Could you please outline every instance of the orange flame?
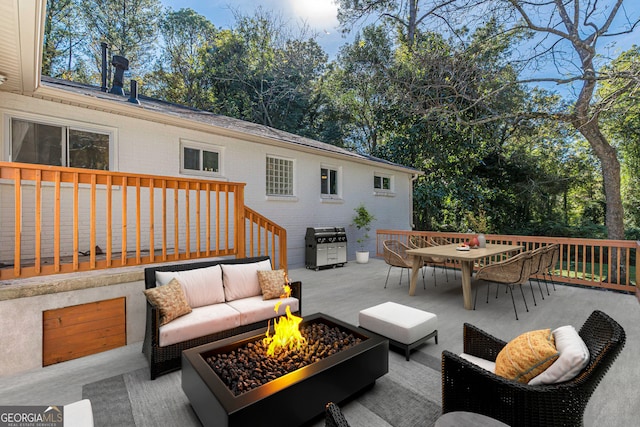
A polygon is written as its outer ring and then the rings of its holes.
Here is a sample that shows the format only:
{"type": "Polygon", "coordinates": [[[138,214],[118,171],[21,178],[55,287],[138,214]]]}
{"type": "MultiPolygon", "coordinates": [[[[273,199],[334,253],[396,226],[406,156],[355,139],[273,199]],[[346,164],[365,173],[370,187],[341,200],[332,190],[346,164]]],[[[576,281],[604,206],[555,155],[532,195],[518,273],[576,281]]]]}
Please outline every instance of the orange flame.
{"type": "MultiPolygon", "coordinates": [[[[302,346],[306,344],[306,340],[300,332],[299,325],[303,319],[302,318],[291,314],[290,306],[285,306],[286,316],[282,316],[274,322],[274,335],[269,335],[270,328],[267,329],[263,343],[268,346],[267,353],[268,356],[275,356],[275,353],[283,349],[295,350],[299,350],[302,346]]],[[[284,285],[284,293],[279,298],[286,298],[290,296],[291,290],[288,279],[285,272],[285,280],[287,284],[284,285]]],[[[277,314],[282,301],[278,301],[273,308],[277,314]]]]}

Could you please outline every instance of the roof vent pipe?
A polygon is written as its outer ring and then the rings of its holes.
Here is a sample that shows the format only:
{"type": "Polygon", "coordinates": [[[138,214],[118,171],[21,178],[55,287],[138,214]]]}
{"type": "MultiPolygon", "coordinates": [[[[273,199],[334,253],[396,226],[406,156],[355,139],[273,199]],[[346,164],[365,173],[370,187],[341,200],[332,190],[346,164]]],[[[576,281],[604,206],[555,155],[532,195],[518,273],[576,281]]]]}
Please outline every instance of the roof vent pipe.
{"type": "Polygon", "coordinates": [[[113,83],[111,88],[110,93],[120,95],[124,95],[123,83],[124,77],[124,71],[128,70],[129,62],[126,58],[122,57],[123,56],[114,55],[112,59],[112,64],[116,69],[113,78],[113,83]]]}
{"type": "Polygon", "coordinates": [[[107,92],[107,50],[108,46],[106,42],[101,42],[102,62],[102,70],[101,91],[103,92],[107,92]]]}
{"type": "Polygon", "coordinates": [[[138,83],[137,81],[132,79],[130,82],[131,87],[129,100],[127,101],[136,104],[140,104],[140,102],[138,99],[138,83]]]}

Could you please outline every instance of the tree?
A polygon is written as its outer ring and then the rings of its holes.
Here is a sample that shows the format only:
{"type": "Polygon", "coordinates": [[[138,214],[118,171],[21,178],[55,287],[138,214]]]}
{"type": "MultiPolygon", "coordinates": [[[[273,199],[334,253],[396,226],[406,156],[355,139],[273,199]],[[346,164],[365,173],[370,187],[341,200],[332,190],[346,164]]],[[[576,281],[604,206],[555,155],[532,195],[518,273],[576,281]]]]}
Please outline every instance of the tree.
{"type": "Polygon", "coordinates": [[[213,101],[211,91],[207,88],[205,83],[206,65],[203,60],[203,54],[214,42],[217,32],[215,26],[203,16],[190,9],[182,9],[178,11],[168,10],[161,20],[159,27],[163,42],[160,52],[160,59],[156,62],[153,73],[146,77],[154,96],[168,101],[203,109],[210,108],[213,101]]]}
{"type": "Polygon", "coordinates": [[[602,73],[620,76],[604,83],[598,90],[598,97],[606,107],[602,114],[604,132],[611,140],[623,155],[622,171],[622,191],[625,208],[625,215],[629,227],[640,228],[640,200],[637,190],[640,186],[640,104],[636,101],[640,88],[637,83],[640,78],[640,47],[634,45],[631,49],[618,56],[602,73]],[[621,91],[623,96],[618,95],[621,91]],[[613,100],[616,102],[607,102],[613,100]]]}
{"type": "MultiPolygon", "coordinates": [[[[446,2],[423,0],[422,4],[445,6],[442,13],[426,15],[421,25],[435,25],[445,23],[453,37],[461,38],[465,35],[457,23],[464,17],[470,27],[476,26],[474,18],[486,23],[488,17],[496,17],[501,31],[486,39],[486,43],[498,43],[505,38],[528,36],[521,45],[520,56],[503,57],[493,66],[505,71],[511,68],[513,72],[501,73],[501,81],[494,79],[475,93],[459,85],[470,80],[449,74],[449,67],[443,67],[440,80],[423,80],[405,90],[413,105],[427,115],[435,110],[452,114],[454,118],[472,124],[490,121],[520,118],[541,118],[568,123],[586,139],[600,162],[606,203],[605,219],[609,239],[624,239],[624,213],[620,189],[620,167],[617,150],[611,145],[602,131],[600,118],[603,108],[637,86],[638,81],[631,81],[602,102],[595,95],[597,86],[614,75],[603,73],[598,61],[607,60],[598,50],[601,40],[614,40],[619,35],[633,33],[640,21],[639,11],[620,17],[624,0],[595,1],[561,0],[488,0],[446,2]],[[518,109],[505,113],[504,109],[497,111],[491,106],[501,102],[514,86],[531,85],[551,84],[571,86],[566,90],[566,100],[572,99],[565,110],[534,110],[518,109]],[[422,94],[435,91],[446,91],[451,96],[426,99],[422,94]]],[[[408,14],[405,1],[371,1],[359,2],[341,1],[341,7],[349,6],[356,12],[366,5],[366,13],[375,12],[382,17],[390,15],[408,18],[408,14]]],[[[426,66],[431,62],[416,61],[417,66],[426,66]]]]}
{"type": "Polygon", "coordinates": [[[80,26],[77,17],[77,2],[74,0],[47,0],[43,39],[42,73],[45,75],[70,78],[75,64],[74,50],[82,40],[82,36],[79,28],[80,26]]]}
{"type": "Polygon", "coordinates": [[[413,48],[416,35],[420,27],[429,17],[446,14],[455,4],[457,0],[338,0],[338,19],[343,32],[349,32],[356,22],[365,20],[372,15],[376,15],[393,26],[400,28],[409,49],[413,48]]]}
{"type": "Polygon", "coordinates": [[[157,26],[158,20],[161,15],[160,0],[80,0],[81,7],[80,11],[87,34],[86,44],[83,46],[85,55],[92,60],[93,68],[96,73],[96,82],[98,82],[102,67],[100,43],[105,41],[109,46],[111,53],[123,56],[128,59],[133,75],[142,76],[150,67],[151,63],[150,59],[154,52],[153,48],[157,37],[157,26]]]}

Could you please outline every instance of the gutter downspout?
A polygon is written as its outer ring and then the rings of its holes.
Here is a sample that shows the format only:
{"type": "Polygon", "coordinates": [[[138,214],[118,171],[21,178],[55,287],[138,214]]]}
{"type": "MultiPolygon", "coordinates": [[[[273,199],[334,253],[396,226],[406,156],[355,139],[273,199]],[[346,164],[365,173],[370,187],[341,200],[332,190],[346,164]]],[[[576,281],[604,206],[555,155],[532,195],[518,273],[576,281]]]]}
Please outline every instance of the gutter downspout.
{"type": "Polygon", "coordinates": [[[409,222],[412,230],[416,229],[415,228],[414,219],[414,206],[413,199],[414,183],[417,179],[419,175],[418,173],[413,173],[412,176],[410,183],[410,191],[409,196],[410,210],[409,208],[410,215],[409,222]]]}

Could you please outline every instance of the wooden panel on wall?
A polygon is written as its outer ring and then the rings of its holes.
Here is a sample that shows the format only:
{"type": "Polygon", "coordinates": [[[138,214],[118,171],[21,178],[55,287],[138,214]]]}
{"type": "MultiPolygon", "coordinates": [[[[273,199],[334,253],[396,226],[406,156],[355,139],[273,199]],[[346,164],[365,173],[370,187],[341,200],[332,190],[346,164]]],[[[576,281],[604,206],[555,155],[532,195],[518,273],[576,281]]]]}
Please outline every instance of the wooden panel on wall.
{"type": "Polygon", "coordinates": [[[121,297],[113,299],[56,309],[43,312],[43,366],[49,365],[97,353],[126,345],[126,321],[125,298],[121,297]]]}

